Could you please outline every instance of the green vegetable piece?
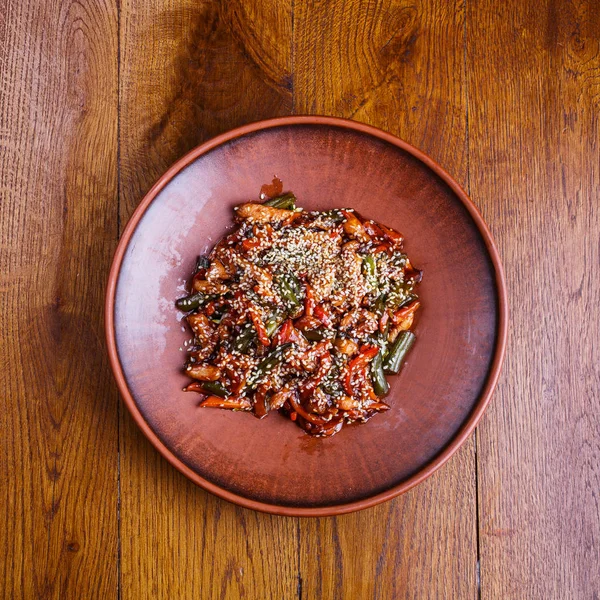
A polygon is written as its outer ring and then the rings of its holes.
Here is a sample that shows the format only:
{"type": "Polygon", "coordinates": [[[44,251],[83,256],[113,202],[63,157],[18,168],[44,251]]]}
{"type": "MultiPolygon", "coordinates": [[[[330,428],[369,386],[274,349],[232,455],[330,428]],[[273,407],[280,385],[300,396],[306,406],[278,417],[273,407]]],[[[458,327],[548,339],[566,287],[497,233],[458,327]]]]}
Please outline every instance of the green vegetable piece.
{"type": "Polygon", "coordinates": [[[377,316],[381,316],[383,313],[385,309],[386,303],[386,295],[382,293],[378,296],[373,305],[373,310],[377,316]]]}
{"type": "Polygon", "coordinates": [[[376,264],[375,259],[373,255],[369,254],[370,255],[365,256],[363,260],[363,272],[368,279],[372,279],[376,278],[376,264]]]}
{"type": "Polygon", "coordinates": [[[203,390],[209,394],[224,398],[229,397],[230,393],[222,384],[216,381],[202,381],[204,382],[199,382],[203,390]]]}
{"type": "Polygon", "coordinates": [[[407,354],[416,339],[415,335],[409,331],[401,331],[396,339],[383,363],[383,368],[386,374],[396,374],[398,373],[407,354]]]}
{"type": "Polygon", "coordinates": [[[286,193],[275,197],[268,200],[263,203],[263,205],[268,206],[275,208],[289,210],[294,210],[296,207],[296,199],[295,195],[291,191],[286,193]]]}
{"type": "Polygon", "coordinates": [[[279,311],[275,311],[267,320],[265,324],[265,328],[269,337],[271,337],[285,319],[285,315],[279,311]]]}
{"type": "Polygon", "coordinates": [[[247,352],[250,346],[256,339],[257,335],[253,327],[249,323],[241,332],[234,342],[234,346],[235,350],[243,353],[247,352]]]}
{"type": "Polygon", "coordinates": [[[396,308],[398,309],[402,308],[406,306],[415,300],[419,297],[415,294],[408,294],[408,295],[403,301],[398,304],[396,308]]]}
{"type": "Polygon", "coordinates": [[[410,298],[413,287],[412,285],[404,282],[397,282],[393,286],[387,299],[387,305],[390,310],[394,311],[410,302],[409,298],[410,298]]]}
{"type": "Polygon", "coordinates": [[[297,308],[300,304],[299,297],[301,293],[300,281],[293,275],[289,275],[287,276],[281,276],[278,280],[279,290],[284,300],[291,308],[297,308]]]}
{"type": "Polygon", "coordinates": [[[385,396],[389,390],[389,383],[388,383],[383,370],[383,349],[380,349],[378,353],[371,362],[371,377],[373,389],[377,396],[385,396]]]}
{"type": "Polygon", "coordinates": [[[202,305],[206,298],[205,294],[198,292],[183,298],[178,299],[175,304],[178,309],[182,311],[187,312],[194,310],[198,308],[202,305]]]}
{"type": "Polygon", "coordinates": [[[248,382],[251,387],[254,387],[255,383],[262,377],[271,371],[275,367],[282,362],[284,351],[293,344],[284,344],[279,346],[269,353],[257,366],[254,373],[248,382]]]}
{"type": "Polygon", "coordinates": [[[331,220],[335,223],[341,223],[344,219],[345,218],[343,214],[337,209],[331,209],[333,210],[326,211],[322,211],[321,214],[322,215],[327,218],[331,220]]]}

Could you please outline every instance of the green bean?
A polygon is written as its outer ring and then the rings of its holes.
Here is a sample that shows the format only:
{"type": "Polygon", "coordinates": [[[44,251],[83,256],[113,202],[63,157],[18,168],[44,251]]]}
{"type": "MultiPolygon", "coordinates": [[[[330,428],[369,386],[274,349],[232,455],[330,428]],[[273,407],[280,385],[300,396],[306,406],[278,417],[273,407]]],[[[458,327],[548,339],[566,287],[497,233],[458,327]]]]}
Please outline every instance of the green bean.
{"type": "Polygon", "coordinates": [[[373,255],[369,254],[370,255],[365,256],[363,260],[363,272],[368,279],[372,279],[376,278],[376,264],[375,259],[373,255]]]}
{"type": "Polygon", "coordinates": [[[321,389],[331,396],[336,396],[344,393],[342,387],[339,377],[340,373],[340,368],[334,361],[334,364],[329,372],[323,380],[320,385],[321,389]]]}
{"type": "Polygon", "coordinates": [[[268,206],[279,209],[294,210],[296,206],[295,205],[296,199],[295,195],[291,192],[287,192],[287,193],[274,197],[264,202],[263,205],[268,206]]]}
{"type": "Polygon", "coordinates": [[[386,295],[382,293],[378,296],[373,305],[373,310],[377,316],[381,316],[383,313],[385,309],[386,305],[386,295]]]}
{"type": "Polygon", "coordinates": [[[398,309],[408,305],[409,304],[415,300],[418,299],[418,295],[409,293],[406,298],[399,303],[396,308],[398,309]]]}
{"type": "Polygon", "coordinates": [[[383,369],[383,353],[384,351],[381,347],[378,353],[372,360],[370,365],[371,371],[371,379],[374,392],[378,396],[385,396],[389,390],[389,384],[386,379],[383,369]]]}
{"type": "Polygon", "coordinates": [[[198,308],[203,304],[206,299],[206,295],[201,292],[198,292],[183,298],[178,299],[176,302],[176,306],[180,311],[188,312],[194,310],[198,308]]]}
{"type": "Polygon", "coordinates": [[[282,362],[285,350],[293,344],[288,343],[277,347],[272,351],[257,365],[253,374],[249,379],[248,383],[252,388],[259,379],[270,372],[275,367],[282,362]]]}
{"type": "Polygon", "coordinates": [[[386,374],[397,374],[408,352],[416,339],[414,334],[409,331],[401,331],[396,339],[383,363],[383,368],[386,374]]]}
{"type": "Polygon", "coordinates": [[[199,382],[203,390],[208,393],[219,397],[226,398],[231,394],[222,384],[217,381],[203,381],[199,382]]]}
{"type": "Polygon", "coordinates": [[[278,279],[278,284],[281,295],[286,302],[292,308],[297,308],[300,304],[299,297],[301,289],[298,279],[293,274],[288,276],[283,276],[278,279]]]}
{"type": "Polygon", "coordinates": [[[271,337],[284,320],[285,319],[285,315],[279,311],[275,311],[267,320],[265,324],[265,328],[269,337],[271,337]]]}
{"type": "Polygon", "coordinates": [[[234,342],[234,349],[240,352],[246,353],[252,343],[257,337],[256,333],[253,327],[249,324],[244,328],[234,342]]]}
{"type": "Polygon", "coordinates": [[[342,213],[337,209],[331,209],[333,210],[326,211],[322,211],[321,214],[327,218],[331,219],[334,223],[339,223],[343,221],[344,217],[342,213]]]}
{"type": "Polygon", "coordinates": [[[397,282],[393,287],[387,299],[387,305],[390,310],[394,311],[408,303],[413,287],[412,285],[402,282],[397,282]]]}
{"type": "Polygon", "coordinates": [[[395,252],[392,256],[392,264],[399,267],[404,267],[406,264],[408,258],[407,255],[401,252],[395,252]]]}

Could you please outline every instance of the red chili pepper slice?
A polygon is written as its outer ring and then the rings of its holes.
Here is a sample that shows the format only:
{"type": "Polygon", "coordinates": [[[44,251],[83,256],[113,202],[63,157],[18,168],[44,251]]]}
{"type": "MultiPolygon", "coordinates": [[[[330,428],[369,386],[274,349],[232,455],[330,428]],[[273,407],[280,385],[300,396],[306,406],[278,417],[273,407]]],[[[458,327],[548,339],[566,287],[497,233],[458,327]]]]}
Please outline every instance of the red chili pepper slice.
{"type": "Polygon", "coordinates": [[[268,346],[271,344],[267,331],[263,322],[261,318],[256,309],[249,307],[249,311],[253,324],[258,336],[259,340],[263,345],[268,346]]]}
{"type": "Polygon", "coordinates": [[[304,311],[304,315],[309,317],[313,315],[313,312],[315,308],[315,300],[314,293],[310,285],[307,283],[305,286],[305,298],[304,311]]]}
{"type": "Polygon", "coordinates": [[[266,398],[267,393],[269,389],[268,385],[260,384],[257,389],[254,398],[254,413],[257,418],[261,419],[267,416],[270,409],[270,405],[266,398]]]}
{"type": "Polygon", "coordinates": [[[272,341],[272,346],[275,347],[283,344],[288,342],[291,331],[293,324],[291,319],[287,319],[280,327],[275,334],[272,341]]]}
{"type": "Polygon", "coordinates": [[[392,316],[392,320],[396,325],[403,320],[409,315],[413,313],[420,307],[420,302],[417,300],[415,300],[405,307],[395,312],[392,316]]]}
{"type": "Polygon", "coordinates": [[[330,327],[334,324],[329,314],[323,307],[321,304],[320,304],[315,307],[314,312],[315,317],[325,326],[330,327]]]}
{"type": "Polygon", "coordinates": [[[242,245],[243,249],[245,250],[249,250],[253,248],[258,247],[262,241],[258,238],[254,237],[255,238],[248,238],[243,240],[242,245]]]}
{"type": "Polygon", "coordinates": [[[363,345],[360,349],[360,354],[350,361],[344,380],[344,389],[349,396],[353,396],[354,390],[352,383],[354,377],[360,370],[365,368],[370,360],[376,356],[379,350],[376,346],[363,345]]]}
{"type": "Polygon", "coordinates": [[[321,325],[321,322],[317,319],[313,317],[302,317],[294,321],[294,325],[298,330],[303,331],[308,330],[315,329],[321,325]]]}

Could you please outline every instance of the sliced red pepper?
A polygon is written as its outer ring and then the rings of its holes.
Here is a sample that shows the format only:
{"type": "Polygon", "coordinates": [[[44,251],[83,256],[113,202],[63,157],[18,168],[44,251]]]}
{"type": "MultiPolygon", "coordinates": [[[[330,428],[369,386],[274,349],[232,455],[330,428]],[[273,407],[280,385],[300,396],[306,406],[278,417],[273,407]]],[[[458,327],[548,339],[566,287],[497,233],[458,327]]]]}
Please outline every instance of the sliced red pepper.
{"type": "Polygon", "coordinates": [[[319,320],[313,317],[308,317],[304,316],[294,321],[294,325],[298,330],[303,331],[312,330],[317,328],[322,324],[319,320]]]}
{"type": "Polygon", "coordinates": [[[344,380],[344,389],[349,396],[353,396],[354,390],[352,383],[354,377],[360,370],[365,368],[370,360],[376,356],[379,350],[376,346],[363,345],[360,349],[360,354],[350,361],[344,380]]]}
{"type": "Polygon", "coordinates": [[[306,411],[293,395],[289,398],[289,402],[294,411],[307,421],[316,425],[325,425],[329,422],[322,417],[313,414],[306,411]]]}
{"type": "Polygon", "coordinates": [[[247,410],[250,406],[250,402],[245,398],[235,398],[231,397],[227,399],[224,399],[217,396],[209,396],[199,404],[199,407],[206,408],[221,408],[233,410],[247,410]]]}
{"type": "Polygon", "coordinates": [[[247,251],[260,245],[261,241],[259,238],[255,237],[253,238],[247,238],[243,240],[242,245],[243,249],[247,251]]]}
{"type": "Polygon", "coordinates": [[[415,300],[405,307],[395,312],[392,316],[392,320],[394,324],[398,324],[411,314],[415,312],[420,306],[420,302],[417,300],[415,300]]]}
{"type": "Polygon", "coordinates": [[[279,328],[273,337],[272,342],[272,346],[275,347],[283,344],[288,342],[291,331],[293,324],[291,319],[287,319],[279,328]]]}
{"type": "Polygon", "coordinates": [[[328,312],[324,308],[320,303],[314,309],[314,314],[317,319],[325,326],[330,327],[334,324],[328,312]]]}
{"type": "Polygon", "coordinates": [[[253,324],[260,342],[265,346],[269,346],[271,342],[264,324],[257,310],[252,307],[249,307],[249,311],[251,318],[253,324]]]}
{"type": "Polygon", "coordinates": [[[307,346],[307,339],[295,328],[291,319],[287,319],[280,327],[274,336],[272,342],[272,346],[275,347],[289,342],[297,344],[302,347],[307,346]]]}
{"type": "Polygon", "coordinates": [[[368,408],[369,410],[384,411],[389,410],[390,406],[383,402],[379,401],[369,404],[368,408]]]}
{"type": "Polygon", "coordinates": [[[189,384],[184,388],[183,387],[183,391],[190,392],[195,392],[200,394],[206,397],[207,395],[201,383],[197,381],[193,381],[193,382],[189,384]]]}
{"type": "Polygon", "coordinates": [[[260,384],[255,392],[254,401],[254,412],[257,417],[261,419],[267,416],[270,409],[269,401],[268,403],[266,396],[269,389],[269,386],[265,384],[260,384]]]}
{"type": "Polygon", "coordinates": [[[304,311],[304,315],[308,317],[312,316],[315,308],[315,300],[314,293],[310,285],[306,282],[305,289],[305,296],[304,311]]]}
{"type": "Polygon", "coordinates": [[[368,344],[365,344],[360,347],[360,356],[362,356],[369,360],[373,358],[377,354],[378,350],[377,346],[373,346],[368,344]]]}

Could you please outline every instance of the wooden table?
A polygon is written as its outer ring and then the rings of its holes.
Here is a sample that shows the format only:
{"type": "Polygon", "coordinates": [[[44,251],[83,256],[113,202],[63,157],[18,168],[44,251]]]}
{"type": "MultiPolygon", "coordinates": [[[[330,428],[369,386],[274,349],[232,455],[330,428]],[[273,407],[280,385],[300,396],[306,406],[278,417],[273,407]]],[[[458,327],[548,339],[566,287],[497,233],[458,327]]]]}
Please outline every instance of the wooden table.
{"type": "Polygon", "coordinates": [[[0,548],[4,548],[0,581],[5,598],[275,598],[592,599],[600,594],[600,372],[600,240],[600,3],[596,0],[394,0],[229,0],[90,0],[70,1],[0,0],[0,301],[3,408],[0,412],[0,548]],[[274,517],[235,507],[197,488],[166,463],[144,438],[121,404],[107,362],[103,337],[104,284],[120,231],[144,193],[171,163],[205,139],[249,121],[285,114],[328,114],[352,118],[384,128],[431,154],[466,187],[492,229],[505,263],[512,316],[508,353],[498,390],[477,432],[444,468],[408,494],[378,507],[338,518],[302,519],[274,517]]]}

